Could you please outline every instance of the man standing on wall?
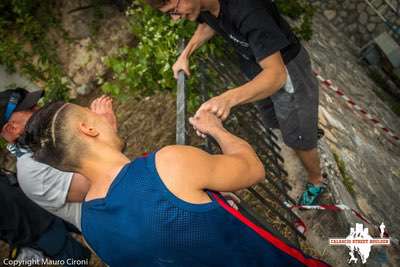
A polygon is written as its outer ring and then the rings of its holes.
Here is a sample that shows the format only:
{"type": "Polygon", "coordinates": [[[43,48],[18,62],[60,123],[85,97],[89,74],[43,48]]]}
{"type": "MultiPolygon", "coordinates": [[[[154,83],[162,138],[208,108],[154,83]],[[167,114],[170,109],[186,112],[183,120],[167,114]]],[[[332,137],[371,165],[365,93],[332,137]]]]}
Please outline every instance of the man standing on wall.
{"type": "Polygon", "coordinates": [[[318,105],[319,101],[318,82],[312,73],[310,60],[308,54],[285,20],[280,15],[275,4],[270,0],[146,0],[148,4],[166,14],[170,15],[173,20],[184,19],[198,22],[198,26],[195,32],[173,67],[175,78],[181,70],[190,76],[189,65],[189,59],[193,52],[217,33],[233,46],[239,55],[241,69],[249,81],[241,86],[231,89],[203,103],[197,112],[205,110],[215,113],[220,119],[225,120],[233,107],[255,101],[267,128],[280,128],[285,143],[294,150],[303,163],[308,174],[308,181],[306,190],[300,198],[300,203],[307,205],[315,204],[316,200],[325,189],[321,173],[319,153],[317,149],[318,131],[318,105]]]}

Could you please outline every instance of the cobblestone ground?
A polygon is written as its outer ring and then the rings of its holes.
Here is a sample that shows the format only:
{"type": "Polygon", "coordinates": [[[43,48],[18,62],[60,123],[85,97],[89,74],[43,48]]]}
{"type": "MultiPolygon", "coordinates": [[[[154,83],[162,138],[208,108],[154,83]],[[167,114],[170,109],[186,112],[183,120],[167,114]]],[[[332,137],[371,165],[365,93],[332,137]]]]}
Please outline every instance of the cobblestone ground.
{"type": "MultiPolygon", "coordinates": [[[[327,20],[334,25],[341,31],[346,33],[349,39],[361,47],[370,41],[370,40],[383,32],[388,31],[388,28],[378,15],[365,0],[309,0],[313,5],[318,8],[327,20]]],[[[391,25],[394,27],[400,25],[400,17],[385,3],[390,3],[398,14],[400,5],[400,0],[394,0],[387,1],[379,0],[368,1],[373,4],[373,6],[378,7],[378,12],[390,21],[391,25]]]]}

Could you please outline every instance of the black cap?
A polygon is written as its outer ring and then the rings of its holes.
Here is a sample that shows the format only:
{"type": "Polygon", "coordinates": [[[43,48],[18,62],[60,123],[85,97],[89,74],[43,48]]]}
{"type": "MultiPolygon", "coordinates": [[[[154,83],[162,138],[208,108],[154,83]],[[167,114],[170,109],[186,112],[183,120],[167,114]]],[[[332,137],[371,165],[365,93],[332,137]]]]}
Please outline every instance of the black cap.
{"type": "Polygon", "coordinates": [[[44,90],[39,90],[30,92],[25,89],[21,88],[17,88],[13,89],[9,89],[0,93],[0,129],[8,122],[9,118],[6,118],[7,107],[10,101],[16,101],[16,106],[13,112],[19,111],[28,110],[34,107],[42,96],[44,95],[44,90]]]}

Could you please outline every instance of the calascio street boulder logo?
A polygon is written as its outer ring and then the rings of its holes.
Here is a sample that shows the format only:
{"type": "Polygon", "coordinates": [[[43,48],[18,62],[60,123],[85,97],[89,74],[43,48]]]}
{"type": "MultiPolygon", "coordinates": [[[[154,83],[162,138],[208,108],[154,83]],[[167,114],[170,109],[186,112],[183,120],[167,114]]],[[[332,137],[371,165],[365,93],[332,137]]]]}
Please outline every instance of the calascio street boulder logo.
{"type": "Polygon", "coordinates": [[[357,254],[361,259],[362,263],[365,264],[371,252],[372,246],[390,246],[390,238],[384,238],[385,234],[385,225],[382,223],[379,228],[380,228],[380,238],[374,238],[370,236],[368,228],[364,228],[363,224],[356,224],[356,228],[350,227],[350,234],[345,238],[334,238],[328,240],[330,245],[339,246],[346,245],[350,250],[349,254],[350,256],[348,263],[357,263],[358,259],[357,254]]]}

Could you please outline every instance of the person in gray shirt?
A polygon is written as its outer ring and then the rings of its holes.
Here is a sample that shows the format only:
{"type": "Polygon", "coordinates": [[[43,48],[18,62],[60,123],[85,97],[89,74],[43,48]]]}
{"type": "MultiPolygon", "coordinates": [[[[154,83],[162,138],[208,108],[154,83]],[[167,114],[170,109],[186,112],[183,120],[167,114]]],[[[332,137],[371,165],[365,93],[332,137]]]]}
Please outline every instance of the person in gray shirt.
{"type": "MultiPolygon", "coordinates": [[[[38,162],[32,159],[32,155],[30,151],[16,144],[18,139],[24,134],[26,124],[34,112],[38,110],[37,103],[43,95],[43,91],[28,92],[26,89],[16,88],[18,89],[8,90],[8,97],[4,103],[0,103],[0,124],[1,130],[0,135],[9,143],[8,148],[17,158],[17,177],[21,188],[26,195],[33,201],[51,213],[74,225],[80,230],[81,204],[85,197],[89,186],[89,181],[83,176],[77,173],[73,173],[63,172],[44,164],[38,162]]],[[[102,96],[94,100],[91,104],[90,108],[96,113],[106,117],[116,130],[116,120],[112,108],[112,99],[106,96],[102,96]]]]}

